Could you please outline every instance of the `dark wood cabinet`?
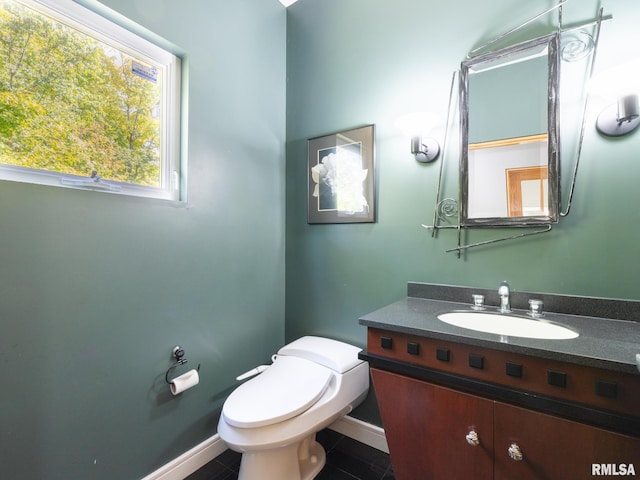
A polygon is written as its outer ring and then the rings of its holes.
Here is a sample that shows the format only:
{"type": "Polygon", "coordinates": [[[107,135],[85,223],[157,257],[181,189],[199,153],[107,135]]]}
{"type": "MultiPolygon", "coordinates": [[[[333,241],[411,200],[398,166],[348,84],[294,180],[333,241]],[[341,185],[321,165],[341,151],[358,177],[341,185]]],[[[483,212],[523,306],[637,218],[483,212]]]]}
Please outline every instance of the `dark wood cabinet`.
{"type": "Polygon", "coordinates": [[[368,352],[365,357],[370,361],[372,379],[397,480],[485,479],[508,480],[580,480],[599,475],[624,475],[632,468],[636,476],[640,475],[640,430],[639,426],[640,376],[627,374],[617,374],[468,346],[369,328],[368,352]]]}
{"type": "Polygon", "coordinates": [[[493,402],[473,395],[468,395],[396,374],[376,369],[370,369],[379,406],[396,478],[400,480],[458,479],[488,480],[493,478],[493,402]],[[478,436],[474,442],[472,431],[478,436]]]}
{"type": "Polygon", "coordinates": [[[620,465],[625,465],[624,470],[630,463],[640,470],[640,439],[615,433],[583,424],[513,406],[495,401],[494,417],[495,455],[495,468],[494,479],[499,480],[540,480],[549,479],[580,480],[593,477],[594,464],[600,473],[600,465],[606,465],[612,471],[621,469],[620,465]],[[508,449],[515,444],[523,457],[521,461],[515,461],[509,456],[508,449]]]}

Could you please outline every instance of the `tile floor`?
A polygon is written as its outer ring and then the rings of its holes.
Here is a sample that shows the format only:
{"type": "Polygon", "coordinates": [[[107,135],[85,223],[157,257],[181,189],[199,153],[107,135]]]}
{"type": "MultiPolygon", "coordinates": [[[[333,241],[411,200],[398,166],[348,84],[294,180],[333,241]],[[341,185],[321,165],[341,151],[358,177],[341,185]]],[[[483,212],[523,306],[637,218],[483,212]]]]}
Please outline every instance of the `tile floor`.
{"type": "MultiPolygon", "coordinates": [[[[315,480],[396,480],[387,454],[331,430],[326,429],[316,434],[317,441],[324,447],[327,454],[327,463],[315,480]]],[[[237,480],[240,461],[240,454],[228,450],[189,476],[184,480],[237,480]]]]}

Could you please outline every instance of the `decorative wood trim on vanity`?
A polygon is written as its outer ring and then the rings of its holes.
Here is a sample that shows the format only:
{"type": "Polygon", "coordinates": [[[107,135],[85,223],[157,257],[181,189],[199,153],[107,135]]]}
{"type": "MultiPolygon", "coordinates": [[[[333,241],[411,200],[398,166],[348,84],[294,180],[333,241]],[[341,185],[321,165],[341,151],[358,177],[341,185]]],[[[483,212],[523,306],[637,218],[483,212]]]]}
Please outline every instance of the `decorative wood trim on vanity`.
{"type": "Polygon", "coordinates": [[[508,401],[531,408],[636,436],[640,436],[640,376],[605,370],[469,345],[369,327],[366,358],[372,366],[378,365],[397,372],[494,398],[508,401]]]}

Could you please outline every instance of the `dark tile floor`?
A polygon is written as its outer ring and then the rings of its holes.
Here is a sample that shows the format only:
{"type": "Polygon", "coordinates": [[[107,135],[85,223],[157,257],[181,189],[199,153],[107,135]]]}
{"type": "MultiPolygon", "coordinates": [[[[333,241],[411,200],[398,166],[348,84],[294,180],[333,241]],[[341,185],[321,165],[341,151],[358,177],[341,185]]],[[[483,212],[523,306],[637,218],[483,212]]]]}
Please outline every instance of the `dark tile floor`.
{"type": "MultiPolygon", "coordinates": [[[[328,429],[325,429],[317,434],[316,439],[324,447],[327,454],[327,463],[315,480],[394,480],[395,478],[388,455],[378,450],[328,429]]],[[[241,454],[228,450],[189,476],[185,480],[237,480],[241,454]]]]}

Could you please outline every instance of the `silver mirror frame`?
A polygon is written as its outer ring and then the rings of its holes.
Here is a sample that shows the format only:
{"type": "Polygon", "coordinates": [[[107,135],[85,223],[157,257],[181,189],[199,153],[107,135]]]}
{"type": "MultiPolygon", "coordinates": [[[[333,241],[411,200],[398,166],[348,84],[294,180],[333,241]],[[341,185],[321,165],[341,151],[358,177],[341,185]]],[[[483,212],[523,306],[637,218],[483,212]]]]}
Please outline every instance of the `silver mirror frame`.
{"type": "Polygon", "coordinates": [[[459,95],[461,155],[460,164],[460,225],[464,227],[521,227],[553,224],[558,222],[560,206],[560,136],[559,113],[559,82],[560,72],[559,43],[559,33],[548,35],[474,57],[462,62],[461,66],[459,95]],[[507,60],[510,56],[522,54],[528,50],[537,48],[546,44],[548,51],[548,103],[547,107],[548,137],[548,204],[549,216],[541,216],[468,218],[469,180],[468,150],[469,116],[469,81],[470,69],[485,63],[493,63],[502,59],[507,60]]]}

